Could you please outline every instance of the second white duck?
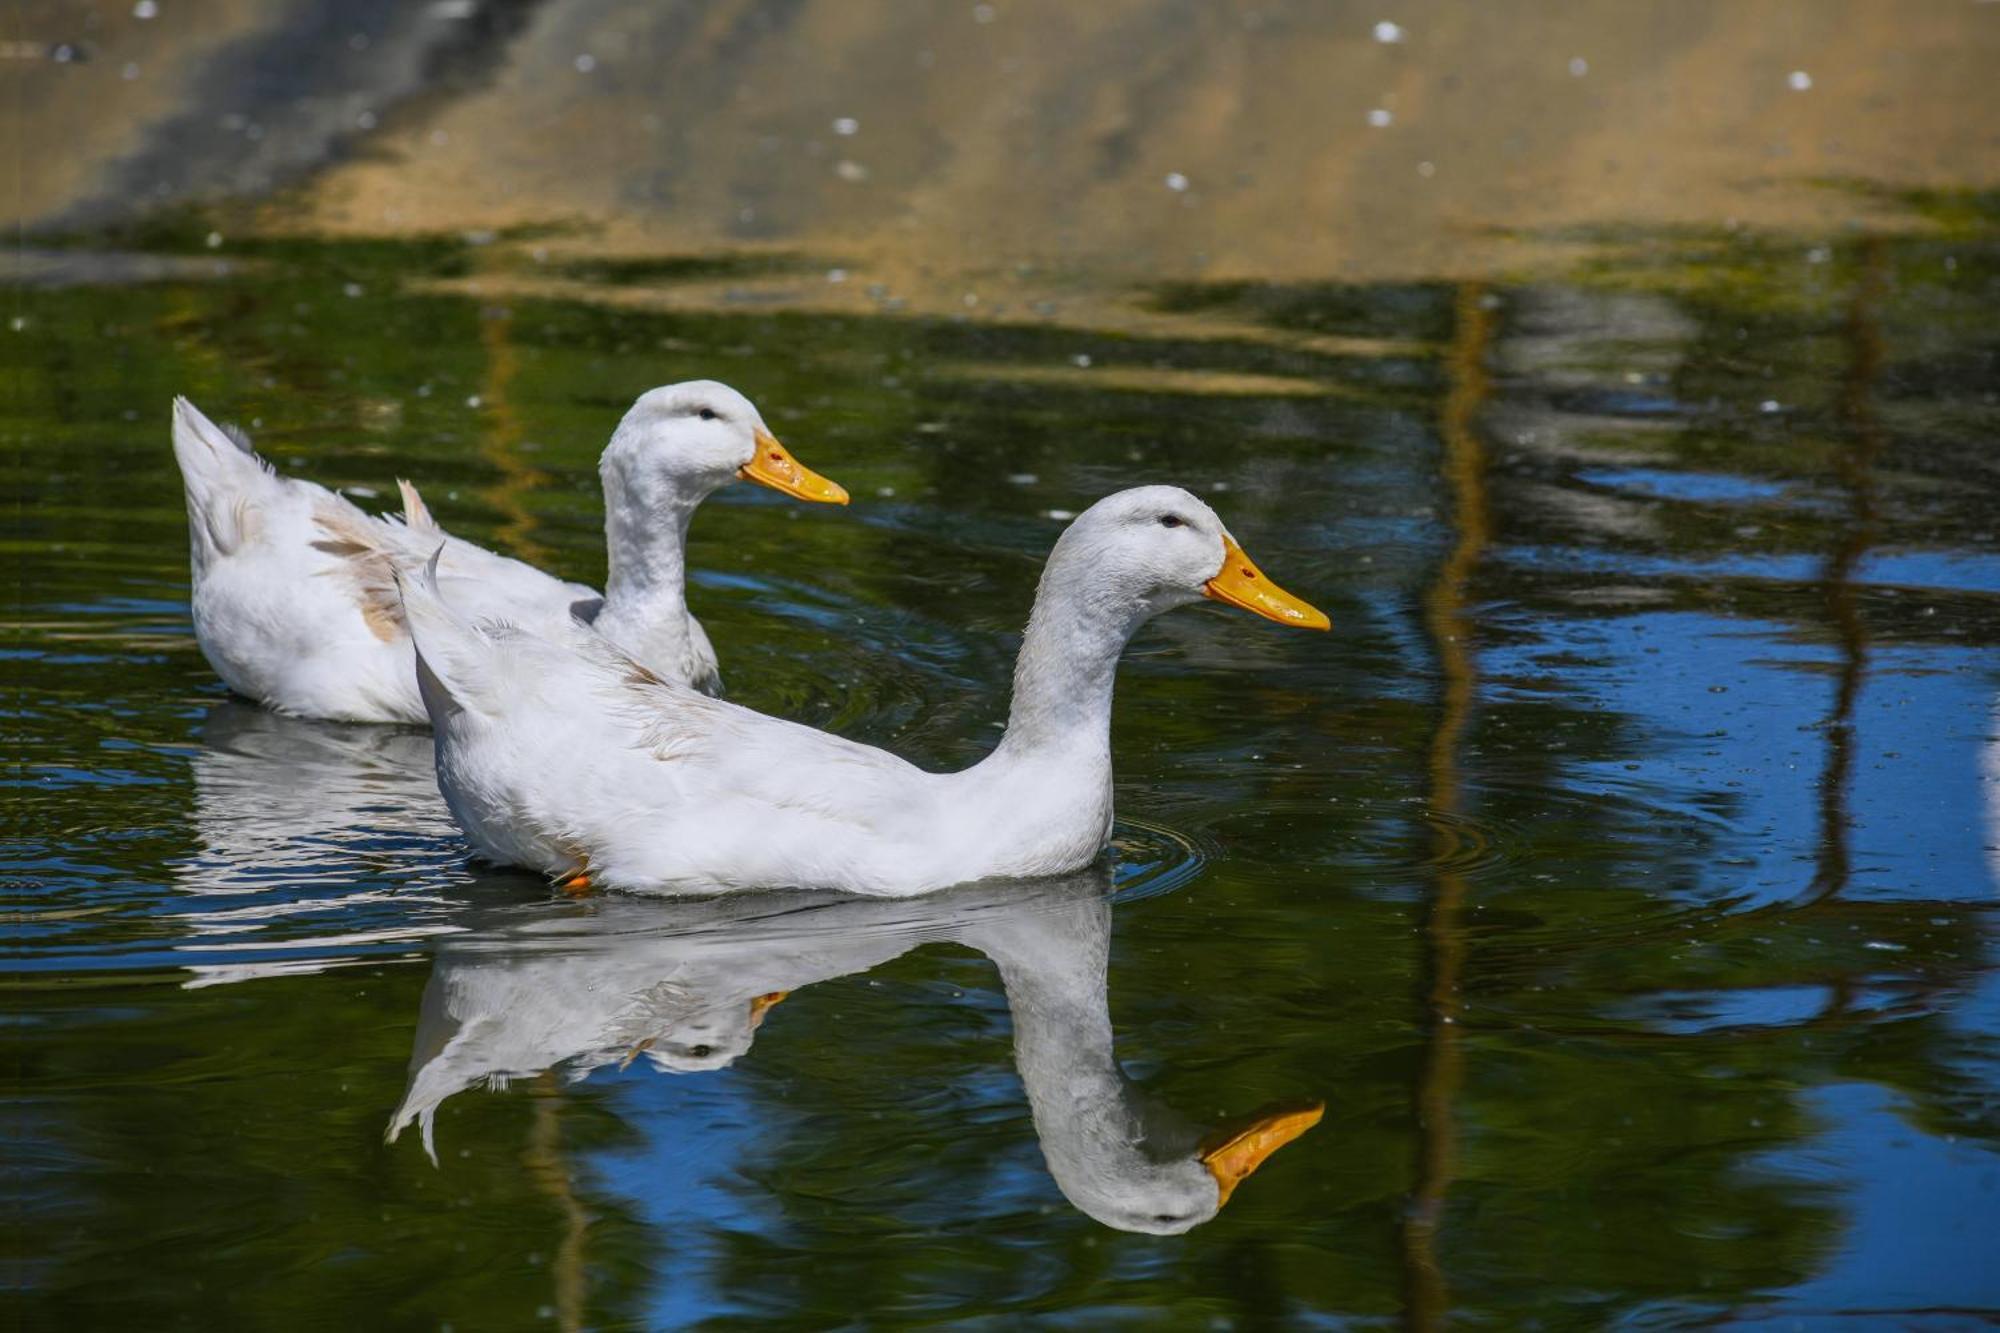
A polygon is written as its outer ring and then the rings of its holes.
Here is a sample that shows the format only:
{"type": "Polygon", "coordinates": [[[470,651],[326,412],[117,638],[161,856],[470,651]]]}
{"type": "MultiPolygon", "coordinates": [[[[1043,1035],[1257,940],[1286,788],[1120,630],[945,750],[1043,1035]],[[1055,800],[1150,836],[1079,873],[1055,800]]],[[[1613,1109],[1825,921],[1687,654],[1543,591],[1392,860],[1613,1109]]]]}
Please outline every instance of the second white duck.
{"type": "Polygon", "coordinates": [[[579,618],[658,677],[713,693],[720,685],[715,653],[685,602],[685,540],[692,513],[710,493],[740,476],[805,500],[847,503],[845,490],[799,464],[774,437],[749,399],[720,382],[694,381],[650,390],[627,412],[601,457],[610,574],[604,595],[444,533],[406,481],[401,519],[371,516],[324,486],[278,474],[240,435],[217,426],[184,397],[173,403],[173,444],[187,493],[193,582],[192,611],[197,640],[208,661],[233,690],[282,713],[333,720],[424,723],[428,717],[417,687],[411,644],[394,588],[393,571],[438,557],[438,578],[456,607],[476,616],[499,618],[561,638],[579,618]]]}
{"type": "Polygon", "coordinates": [[[990,876],[1028,877],[1071,872],[1092,860],[1108,842],[1113,813],[1109,727],[1116,666],[1126,642],[1151,617],[1209,596],[1286,624],[1325,630],[1327,617],[1265,579],[1208,506],[1184,489],[1154,485],[1113,494],[1089,508],[1061,536],[1045,567],[1017,663],[1010,717],[1002,741],[985,760],[957,773],[928,773],[887,752],[716,700],[655,676],[606,642],[556,643],[521,629],[470,620],[430,575],[402,578],[405,611],[418,651],[418,678],[434,725],[439,789],[475,848],[491,860],[540,870],[570,883],[667,894],[799,885],[901,897],[990,876]]]}

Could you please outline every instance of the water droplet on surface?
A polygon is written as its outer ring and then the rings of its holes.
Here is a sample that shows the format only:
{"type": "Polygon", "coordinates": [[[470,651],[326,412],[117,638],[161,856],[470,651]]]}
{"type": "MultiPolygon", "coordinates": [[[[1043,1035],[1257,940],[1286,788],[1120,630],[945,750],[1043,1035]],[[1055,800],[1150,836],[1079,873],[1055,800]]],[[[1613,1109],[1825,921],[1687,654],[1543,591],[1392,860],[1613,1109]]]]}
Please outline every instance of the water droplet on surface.
{"type": "Polygon", "coordinates": [[[981,3],[974,6],[972,10],[972,16],[975,22],[981,24],[989,24],[995,21],[998,16],[997,10],[993,5],[981,3]]]}
{"type": "Polygon", "coordinates": [[[1376,42],[1384,44],[1394,44],[1402,42],[1405,37],[1405,30],[1396,22],[1384,20],[1373,24],[1373,35],[1376,42]]]}
{"type": "Polygon", "coordinates": [[[1091,356],[1083,353],[1075,354],[1071,359],[1073,364],[1078,368],[1088,368],[1093,364],[1093,360],[1091,356]]]}
{"type": "Polygon", "coordinates": [[[1804,70],[1794,70],[1787,77],[1787,84],[1794,91],[1802,92],[1810,89],[1813,85],[1812,77],[1804,70]]]}
{"type": "Polygon", "coordinates": [[[1577,78],[1585,77],[1589,70],[1589,62],[1582,56],[1572,56],[1568,62],[1567,68],[1570,75],[1577,78]]]}
{"type": "Polygon", "coordinates": [[[206,247],[212,250],[220,248],[225,240],[220,232],[212,231],[207,234],[205,241],[206,247]]]}
{"type": "Polygon", "coordinates": [[[843,160],[836,164],[835,173],[840,179],[853,183],[858,183],[867,179],[869,173],[865,167],[858,163],[848,160],[843,160]]]}
{"type": "Polygon", "coordinates": [[[1185,192],[1189,187],[1189,178],[1179,172],[1169,172],[1164,179],[1164,183],[1169,190],[1176,192],[1185,192]]]}
{"type": "Polygon", "coordinates": [[[596,58],[591,53],[581,53],[574,59],[574,66],[578,73],[591,73],[597,66],[596,58]]]}
{"type": "Polygon", "coordinates": [[[1427,160],[1417,163],[1417,171],[1420,176],[1427,179],[1435,176],[1436,170],[1435,164],[1427,160]]]}
{"type": "Polygon", "coordinates": [[[854,117],[839,117],[832,122],[832,128],[835,133],[842,136],[852,136],[858,133],[859,123],[854,117]]]}
{"type": "Polygon", "coordinates": [[[132,16],[136,19],[144,21],[157,17],[159,10],[158,0],[136,0],[132,10],[132,16]]]}
{"type": "Polygon", "coordinates": [[[1384,108],[1375,108],[1368,111],[1367,116],[1367,122],[1370,126],[1379,128],[1389,126],[1393,120],[1392,112],[1384,108]]]}

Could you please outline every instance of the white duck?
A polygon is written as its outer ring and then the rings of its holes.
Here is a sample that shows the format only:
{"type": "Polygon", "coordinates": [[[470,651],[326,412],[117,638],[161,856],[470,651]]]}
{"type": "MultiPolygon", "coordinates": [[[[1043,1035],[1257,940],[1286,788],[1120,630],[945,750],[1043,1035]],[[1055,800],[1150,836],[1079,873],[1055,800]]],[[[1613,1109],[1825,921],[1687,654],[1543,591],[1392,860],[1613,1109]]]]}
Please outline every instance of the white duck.
{"type": "Polygon", "coordinates": [[[510,910],[483,928],[441,940],[418,1023],[407,1091],[387,1131],[391,1141],[414,1122],[433,1161],[435,1111],[450,1095],[563,1066],[571,1080],[641,1059],[657,1070],[685,1074],[723,1068],[746,1054],[773,1004],[817,982],[873,969],[926,942],[950,941],[976,948],[997,964],[1013,1020],[1015,1058],[1045,1161],[1064,1196],[1091,1217],[1122,1230],[1173,1235],[1210,1220],[1268,1156],[1320,1120],[1319,1105],[1294,1103],[1209,1135],[1133,1087],[1116,1062],[1108,1002],[1109,876],[1095,869],[1061,879],[972,884],[911,903],[792,892],[674,904],[602,901],[563,912],[510,910]]]}
{"type": "Polygon", "coordinates": [[[439,579],[456,606],[478,617],[499,617],[559,639],[577,616],[660,678],[712,692],[720,687],[714,650],[684,601],[684,549],[689,519],[704,497],[740,476],[805,500],[846,503],[847,492],[794,461],[744,396],[715,381],[696,381],[649,390],[626,413],[601,458],[610,574],[604,596],[444,533],[409,482],[401,482],[402,518],[374,517],[323,486],[278,474],[241,435],[218,427],[183,397],[174,402],[172,435],[189,509],[195,631],[205,657],[231,689],[281,712],[333,720],[419,723],[427,721],[391,570],[439,555],[439,579]]]}
{"type": "Polygon", "coordinates": [[[1290,625],[1326,629],[1326,616],[1265,580],[1207,505],[1181,488],[1154,486],[1119,492],[1090,507],[1062,534],[1045,568],[1016,665],[1011,713],[1003,738],[986,760],[958,773],[927,773],[884,751],[702,696],[652,674],[601,641],[562,645],[507,625],[474,624],[428,576],[402,578],[406,614],[418,648],[418,674],[435,732],[440,789],[477,851],[494,860],[538,869],[572,883],[667,894],[797,885],[901,897],[985,877],[1061,874],[1088,864],[1106,844],[1113,816],[1109,725],[1116,665],[1126,642],[1149,618],[1207,595],[1290,625]]]}

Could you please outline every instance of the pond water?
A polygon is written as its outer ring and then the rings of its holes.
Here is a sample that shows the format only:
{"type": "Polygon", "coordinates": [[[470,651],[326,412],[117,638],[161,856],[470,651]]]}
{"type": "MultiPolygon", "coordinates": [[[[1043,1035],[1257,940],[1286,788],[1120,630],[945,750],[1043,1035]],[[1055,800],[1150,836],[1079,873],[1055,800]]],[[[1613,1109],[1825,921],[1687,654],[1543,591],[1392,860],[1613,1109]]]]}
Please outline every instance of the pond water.
{"type": "Polygon", "coordinates": [[[1158,285],[1131,294],[1153,322],[1113,334],[986,318],[782,309],[711,294],[748,275],[726,255],[570,267],[539,287],[480,284],[487,238],[234,241],[218,255],[198,221],[66,239],[20,258],[6,357],[18,621],[8,647],[17,821],[9,918],[11,1297],[32,1327],[584,1327],[931,1322],[1165,1328],[1885,1324],[1959,1328],[2000,1311],[2000,979],[1993,919],[2000,850],[2000,209],[1974,196],[1924,235],[1606,234],[1567,274],[1525,282],[1158,285]],[[732,487],[694,525],[695,596],[736,700],[947,766],[990,745],[1039,564],[1067,514],[1123,485],[1173,480],[1207,497],[1272,577],[1332,613],[1332,635],[1296,635],[1217,607],[1172,614],[1134,641],[1118,686],[1118,843],[1099,871],[1048,885],[982,885],[918,902],[565,900],[536,878],[472,864],[436,796],[423,732],[285,721],[227,697],[191,638],[183,504],[166,437],[172,394],[247,426],[276,464],[384,505],[409,475],[448,527],[581,580],[603,575],[595,453],[638,390],[703,375],[743,388],[797,453],[857,497],[835,513],[732,487]],[[1215,1213],[1154,1202],[1207,1135],[1318,1102],[1324,1114],[1215,1213]]]}

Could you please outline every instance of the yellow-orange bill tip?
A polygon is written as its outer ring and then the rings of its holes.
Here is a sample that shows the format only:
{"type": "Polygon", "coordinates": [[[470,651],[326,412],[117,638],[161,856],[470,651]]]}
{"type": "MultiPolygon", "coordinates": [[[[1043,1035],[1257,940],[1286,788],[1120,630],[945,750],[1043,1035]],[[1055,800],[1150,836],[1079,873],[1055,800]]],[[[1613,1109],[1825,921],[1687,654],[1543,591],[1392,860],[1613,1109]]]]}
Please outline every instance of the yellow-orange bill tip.
{"type": "Polygon", "coordinates": [[[1220,571],[1203,586],[1206,597],[1233,605],[1284,625],[1324,631],[1330,629],[1330,620],[1323,612],[1272,583],[1256,566],[1231,536],[1223,535],[1224,559],[1220,571]]]}
{"type": "Polygon", "coordinates": [[[1277,1150],[1297,1138],[1318,1123],[1323,1115],[1323,1104],[1313,1103],[1260,1115],[1247,1126],[1228,1135],[1200,1154],[1200,1159],[1216,1180],[1219,1194],[1218,1207],[1227,1203],[1235,1188],[1277,1150]]]}
{"type": "Polygon", "coordinates": [[[761,427],[756,430],[756,451],[751,461],[739,469],[739,476],[802,500],[820,503],[848,504],[850,496],[845,488],[799,463],[775,437],[761,427]]]}

